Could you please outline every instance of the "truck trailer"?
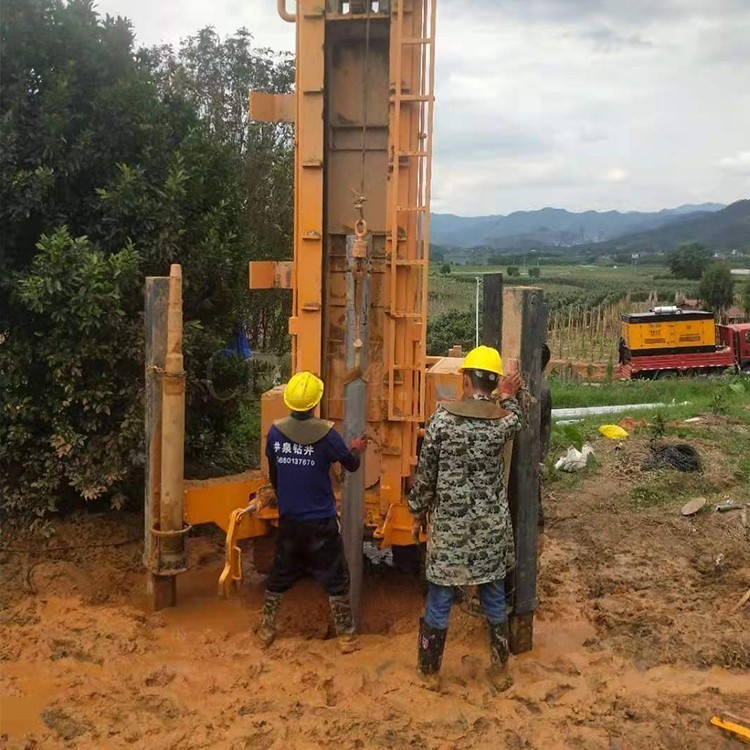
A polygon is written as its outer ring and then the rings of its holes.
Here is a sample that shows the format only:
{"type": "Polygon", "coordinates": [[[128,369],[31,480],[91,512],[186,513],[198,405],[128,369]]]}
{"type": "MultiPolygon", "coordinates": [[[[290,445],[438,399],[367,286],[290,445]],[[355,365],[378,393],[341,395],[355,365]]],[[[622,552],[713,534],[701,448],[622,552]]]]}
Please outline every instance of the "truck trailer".
{"type": "Polygon", "coordinates": [[[750,371],[750,324],[716,325],[713,313],[699,310],[685,310],[675,307],[658,307],[646,313],[624,314],[622,318],[619,357],[621,375],[628,379],[673,378],[679,376],[720,374],[727,370],[750,371]]]}

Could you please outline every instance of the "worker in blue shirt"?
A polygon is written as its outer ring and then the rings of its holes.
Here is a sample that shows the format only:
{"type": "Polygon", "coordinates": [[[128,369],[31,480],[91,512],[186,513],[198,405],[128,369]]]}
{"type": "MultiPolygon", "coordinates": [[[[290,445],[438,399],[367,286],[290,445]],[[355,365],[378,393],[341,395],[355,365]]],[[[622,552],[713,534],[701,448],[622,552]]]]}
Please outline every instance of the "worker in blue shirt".
{"type": "Polygon", "coordinates": [[[357,643],[349,597],[350,578],[337,516],[337,509],[330,477],[331,464],[340,463],[347,471],[354,472],[360,467],[360,456],[366,449],[366,439],[354,439],[348,447],[331,422],[314,417],[313,413],[323,397],[324,383],[311,372],[302,372],[292,377],[285,389],[284,402],[291,412],[289,417],[275,422],[268,433],[265,453],[268,460],[270,479],[278,499],[279,524],[274,561],[267,579],[261,626],[258,635],[262,647],[268,647],[276,637],[276,620],[283,594],[305,575],[313,576],[328,595],[337,636],[342,652],[347,653],[356,649],[357,643]]]}

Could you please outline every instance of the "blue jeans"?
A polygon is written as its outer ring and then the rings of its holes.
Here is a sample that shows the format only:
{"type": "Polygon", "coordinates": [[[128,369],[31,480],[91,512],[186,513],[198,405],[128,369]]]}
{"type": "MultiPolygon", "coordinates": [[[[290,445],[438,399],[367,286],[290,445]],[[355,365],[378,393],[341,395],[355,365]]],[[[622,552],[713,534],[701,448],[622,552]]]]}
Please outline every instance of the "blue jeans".
{"type": "MultiPolygon", "coordinates": [[[[425,621],[430,627],[438,629],[447,629],[449,622],[450,611],[454,600],[454,587],[435,584],[430,582],[428,592],[425,615],[425,621]]],[[[479,597],[485,617],[493,625],[501,624],[507,620],[504,579],[501,579],[477,586],[479,597]]]]}

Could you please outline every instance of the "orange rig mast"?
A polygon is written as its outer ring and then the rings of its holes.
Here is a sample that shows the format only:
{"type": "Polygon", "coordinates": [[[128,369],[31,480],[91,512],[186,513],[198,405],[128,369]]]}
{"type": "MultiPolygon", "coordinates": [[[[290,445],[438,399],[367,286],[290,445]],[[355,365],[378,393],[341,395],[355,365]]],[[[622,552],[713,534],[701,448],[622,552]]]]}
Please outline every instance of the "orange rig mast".
{"type": "MultiPolygon", "coordinates": [[[[354,476],[342,489],[345,499],[342,508],[345,536],[352,549],[361,544],[364,527],[385,545],[413,545],[410,520],[404,501],[404,486],[416,463],[418,433],[426,417],[426,329],[434,75],[435,0],[404,0],[394,4],[377,0],[343,1],[298,0],[294,16],[280,3],[281,17],[296,23],[297,55],[296,90],[294,96],[251,94],[251,116],[258,120],[278,120],[293,112],[296,136],[294,260],[289,274],[276,264],[252,263],[250,270],[250,288],[265,288],[289,279],[293,295],[293,312],[289,322],[293,371],[310,370],[323,378],[327,387],[320,415],[337,423],[348,436],[364,432],[370,440],[363,477],[354,476]]],[[[278,390],[265,398],[264,428],[283,408],[278,390]]]]}
{"type": "MultiPolygon", "coordinates": [[[[361,594],[362,546],[365,537],[408,557],[416,548],[406,501],[406,485],[417,463],[419,435],[439,402],[460,397],[460,357],[428,357],[426,351],[427,295],[429,254],[436,0],[297,0],[294,14],[278,0],[281,19],[296,24],[296,82],[294,94],[250,93],[250,115],[256,121],[295,123],[295,204],[293,260],[250,262],[249,289],[291,289],[294,305],[289,322],[293,372],[309,370],[324,379],[326,388],[319,415],[335,422],[347,439],[365,434],[370,442],[362,468],[339,486],[344,541],[352,578],[352,604],[357,612],[361,594]]],[[[150,349],[147,434],[150,470],[147,481],[147,561],[156,608],[176,603],[172,578],[184,565],[184,536],[192,525],[214,523],[227,532],[225,567],[219,582],[219,593],[227,596],[242,577],[240,539],[255,538],[255,565],[260,568],[259,540],[272,534],[279,518],[273,505],[251,514],[245,508],[267,483],[267,468],[262,445],[261,469],[233,477],[184,483],[184,527],[175,523],[177,507],[171,494],[160,495],[158,457],[170,435],[160,434],[161,392],[158,387],[166,313],[165,279],[154,279],[147,315],[150,349]],[[157,525],[165,499],[169,504],[169,529],[157,525]],[[179,543],[180,560],[169,560],[168,552],[179,543]]],[[[510,626],[514,651],[529,650],[536,597],[536,526],[538,481],[540,359],[545,327],[544,297],[540,289],[511,289],[501,295],[501,283],[486,283],[484,342],[498,346],[502,316],[503,355],[518,362],[530,393],[525,430],[517,437],[510,487],[518,566],[513,583],[515,613],[510,626]]],[[[261,415],[263,442],[273,421],[287,415],[281,386],[262,395],[261,415]]]]}

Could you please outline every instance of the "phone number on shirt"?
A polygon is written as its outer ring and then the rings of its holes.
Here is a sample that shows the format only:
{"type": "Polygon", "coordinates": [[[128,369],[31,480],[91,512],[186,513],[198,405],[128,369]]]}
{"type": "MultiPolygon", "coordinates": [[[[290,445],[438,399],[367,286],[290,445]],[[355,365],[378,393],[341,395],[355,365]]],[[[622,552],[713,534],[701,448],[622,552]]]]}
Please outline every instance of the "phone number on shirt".
{"type": "Polygon", "coordinates": [[[277,464],[289,464],[298,466],[309,467],[313,467],[317,464],[314,459],[308,459],[282,456],[277,458],[277,464]]]}

